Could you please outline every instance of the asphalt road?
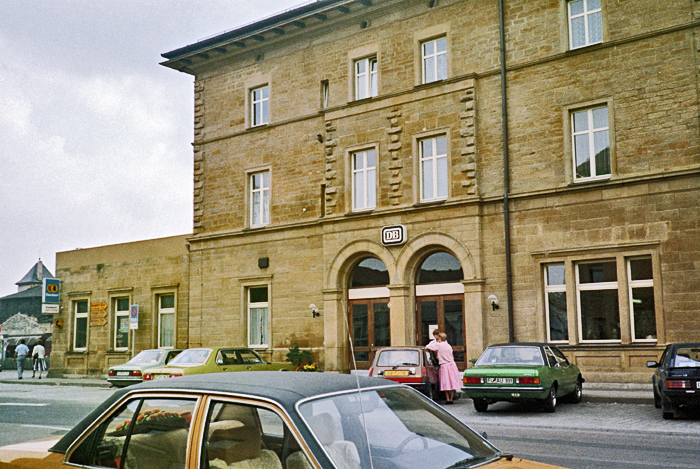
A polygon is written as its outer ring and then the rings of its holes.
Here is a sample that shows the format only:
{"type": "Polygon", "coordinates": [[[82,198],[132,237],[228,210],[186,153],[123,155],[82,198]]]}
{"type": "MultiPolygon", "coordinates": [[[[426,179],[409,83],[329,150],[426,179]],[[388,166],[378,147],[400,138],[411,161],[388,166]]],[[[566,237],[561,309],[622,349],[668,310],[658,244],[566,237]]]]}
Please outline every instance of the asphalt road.
{"type": "MultiPolygon", "coordinates": [[[[469,399],[464,398],[445,408],[480,433],[486,432],[487,438],[501,450],[524,458],[575,469],[700,468],[700,412],[687,412],[670,421],[663,420],[660,411],[652,405],[623,403],[583,402],[577,405],[560,404],[554,414],[545,413],[537,409],[505,403],[493,404],[486,413],[476,413],[469,399]]],[[[71,386],[55,386],[0,383],[0,445],[62,435],[114,391],[109,389],[71,386]]]]}

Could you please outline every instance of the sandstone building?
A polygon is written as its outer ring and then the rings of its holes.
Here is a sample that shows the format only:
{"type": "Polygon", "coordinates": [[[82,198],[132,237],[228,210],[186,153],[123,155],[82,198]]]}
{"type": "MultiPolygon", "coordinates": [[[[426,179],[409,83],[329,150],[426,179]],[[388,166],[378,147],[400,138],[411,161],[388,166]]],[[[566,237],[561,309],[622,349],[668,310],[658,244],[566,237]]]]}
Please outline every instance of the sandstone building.
{"type": "Polygon", "coordinates": [[[376,346],[426,343],[431,327],[444,328],[463,368],[489,344],[510,341],[548,341],[559,344],[589,380],[648,381],[647,359],[656,359],[667,342],[700,339],[700,116],[698,76],[700,2],[684,0],[504,0],[319,0],[167,53],[164,65],[195,77],[194,216],[187,270],[190,288],[177,290],[189,307],[178,319],[187,331],[187,345],[250,345],[279,361],[294,343],[313,350],[326,371],[368,366],[376,346]]]}

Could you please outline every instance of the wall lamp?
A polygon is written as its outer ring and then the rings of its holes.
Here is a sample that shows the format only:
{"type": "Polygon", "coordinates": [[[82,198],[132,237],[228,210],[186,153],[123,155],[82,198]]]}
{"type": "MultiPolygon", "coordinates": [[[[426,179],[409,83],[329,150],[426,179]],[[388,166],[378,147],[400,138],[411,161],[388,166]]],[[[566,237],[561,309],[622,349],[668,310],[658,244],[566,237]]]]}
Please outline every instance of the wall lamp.
{"type": "Polygon", "coordinates": [[[488,300],[490,303],[492,307],[493,312],[494,311],[497,309],[499,309],[498,299],[496,295],[492,294],[490,296],[489,294],[488,300]]]}
{"type": "Polygon", "coordinates": [[[312,314],[312,318],[315,318],[320,316],[320,314],[318,308],[315,304],[311,303],[313,304],[308,305],[311,310],[312,314]]]}

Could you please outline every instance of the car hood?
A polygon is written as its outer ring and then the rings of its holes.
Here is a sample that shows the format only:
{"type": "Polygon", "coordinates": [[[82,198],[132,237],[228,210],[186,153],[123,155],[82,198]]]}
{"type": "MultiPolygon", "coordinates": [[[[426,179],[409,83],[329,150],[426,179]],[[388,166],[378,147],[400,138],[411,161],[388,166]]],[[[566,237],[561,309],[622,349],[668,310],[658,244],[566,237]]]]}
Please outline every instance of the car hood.
{"type": "Polygon", "coordinates": [[[509,377],[522,376],[539,376],[539,370],[537,366],[500,365],[498,366],[487,366],[483,365],[481,366],[475,366],[464,371],[464,376],[479,376],[487,374],[493,376],[505,376],[509,377]]]}
{"type": "Polygon", "coordinates": [[[59,441],[59,438],[51,438],[0,447],[0,465],[7,463],[12,463],[12,468],[44,468],[59,467],[63,459],[64,455],[59,453],[53,453],[48,450],[59,441]]]}

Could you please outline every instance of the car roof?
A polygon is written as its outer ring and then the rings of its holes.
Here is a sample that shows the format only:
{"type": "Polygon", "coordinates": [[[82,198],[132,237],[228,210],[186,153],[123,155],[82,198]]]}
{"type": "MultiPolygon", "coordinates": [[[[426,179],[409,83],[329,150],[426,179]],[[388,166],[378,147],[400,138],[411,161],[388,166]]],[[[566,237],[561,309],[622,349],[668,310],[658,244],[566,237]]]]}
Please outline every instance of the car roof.
{"type": "Polygon", "coordinates": [[[513,343],[508,343],[492,344],[487,347],[498,347],[519,346],[530,346],[545,347],[543,346],[557,347],[557,344],[551,344],[540,342],[517,342],[513,343]]]}
{"type": "Polygon", "coordinates": [[[65,453],[70,445],[103,413],[126,394],[141,391],[161,390],[167,392],[202,392],[240,394],[253,396],[274,401],[291,413],[296,403],[306,398],[339,392],[383,386],[402,386],[386,379],[355,375],[319,372],[265,371],[256,371],[252,372],[236,372],[201,374],[179,377],[170,379],[153,381],[130,386],[117,391],[64,436],[50,451],[65,453]]]}

